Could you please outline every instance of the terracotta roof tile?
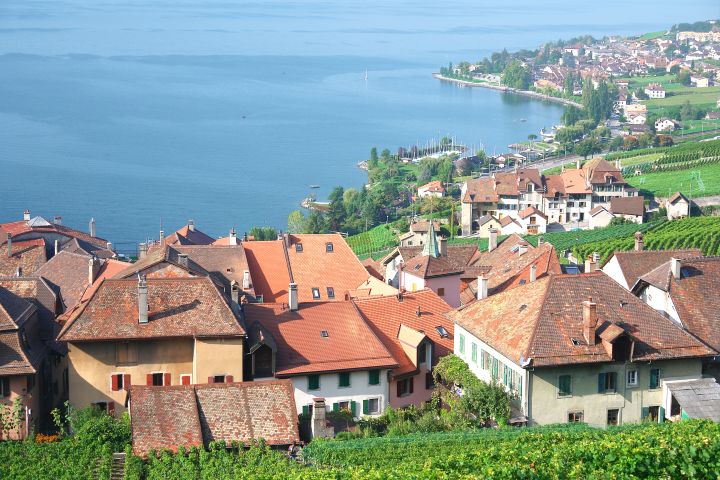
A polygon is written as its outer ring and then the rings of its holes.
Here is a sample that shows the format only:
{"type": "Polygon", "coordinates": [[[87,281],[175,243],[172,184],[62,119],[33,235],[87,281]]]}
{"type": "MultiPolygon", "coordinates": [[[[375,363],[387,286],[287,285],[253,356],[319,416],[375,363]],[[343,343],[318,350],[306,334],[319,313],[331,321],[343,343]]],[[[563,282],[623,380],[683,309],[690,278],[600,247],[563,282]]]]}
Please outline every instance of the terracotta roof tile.
{"type": "Polygon", "coordinates": [[[181,252],[175,247],[168,245],[163,245],[151,250],[141,259],[132,264],[128,264],[124,270],[116,274],[115,278],[129,278],[135,276],[139,273],[145,273],[149,277],[161,276],[188,277],[196,275],[206,276],[210,273],[188,257],[186,265],[181,261],[181,252]],[[153,270],[162,264],[172,265],[178,268],[171,271],[156,274],[153,270]]]}
{"type": "Polygon", "coordinates": [[[445,301],[431,290],[423,290],[404,294],[401,301],[395,296],[375,297],[354,300],[365,320],[399,365],[392,373],[395,377],[416,371],[414,363],[405,353],[399,341],[398,334],[402,324],[422,333],[434,343],[433,353],[434,363],[441,357],[451,353],[453,348],[453,324],[443,315],[452,309],[445,301]],[[443,338],[437,330],[438,325],[444,327],[449,335],[443,338]]]}
{"type": "Polygon", "coordinates": [[[54,290],[63,303],[64,309],[68,309],[74,306],[79,302],[89,285],[89,262],[92,257],[84,254],[71,253],[68,251],[61,251],[47,262],[35,272],[35,276],[44,278],[54,290]]]}
{"type": "MultiPolygon", "coordinates": [[[[174,248],[179,252],[188,255],[190,260],[221,281],[228,292],[232,281],[237,282],[239,287],[242,289],[244,273],[245,271],[250,272],[248,262],[243,244],[226,246],[212,245],[178,246],[174,248]]],[[[242,290],[251,295],[254,295],[252,280],[251,274],[250,279],[249,288],[242,290]]]]}
{"type": "Polygon", "coordinates": [[[255,295],[262,295],[265,302],[272,303],[287,303],[290,280],[289,268],[285,255],[285,250],[282,241],[251,241],[242,243],[243,245],[254,284],[255,295]]]}
{"type": "Polygon", "coordinates": [[[614,256],[617,260],[627,285],[630,290],[640,277],[649,273],[656,268],[667,262],[672,258],[684,258],[701,256],[702,252],[698,249],[689,249],[685,250],[664,250],[620,251],[616,252],[605,262],[603,266],[608,264],[614,256]]]}
{"type": "Polygon", "coordinates": [[[478,251],[477,246],[473,244],[467,245],[447,245],[447,256],[434,257],[421,255],[423,247],[399,247],[398,251],[402,257],[404,264],[404,270],[409,274],[422,278],[428,278],[458,274],[464,272],[470,262],[478,251]]]}
{"type": "MultiPolygon", "coordinates": [[[[66,226],[54,224],[46,221],[40,217],[36,217],[30,221],[24,220],[0,224],[0,231],[7,235],[8,233],[15,237],[20,236],[18,240],[27,239],[34,239],[41,238],[43,234],[59,234],[69,238],[77,238],[102,248],[107,248],[107,240],[99,237],[93,237],[86,233],[66,226]]],[[[5,235],[1,238],[5,241],[5,235]]]]}
{"type": "Polygon", "coordinates": [[[615,197],[611,198],[610,209],[613,214],[619,214],[639,216],[643,216],[645,212],[644,200],[644,196],[635,196],[633,197],[615,197]]]}
{"type": "Polygon", "coordinates": [[[215,240],[214,238],[202,232],[195,227],[191,229],[189,225],[185,225],[173,233],[165,237],[164,241],[165,245],[211,245],[215,240]]]}
{"type": "Polygon", "coordinates": [[[337,302],[317,302],[301,303],[298,311],[291,311],[283,305],[275,304],[248,304],[244,307],[247,324],[251,330],[256,321],[271,335],[277,347],[276,360],[276,376],[288,376],[313,373],[371,369],[372,368],[394,368],[398,364],[364,321],[354,304],[348,300],[337,302]],[[326,337],[320,334],[324,331],[328,333],[326,337]]]}
{"type": "Polygon", "coordinates": [[[11,253],[13,255],[8,256],[7,242],[0,244],[0,276],[16,276],[19,267],[21,270],[21,275],[26,276],[31,275],[47,261],[45,243],[43,239],[33,239],[31,240],[12,240],[11,253]]]}
{"type": "Polygon", "coordinates": [[[149,323],[143,324],[138,323],[138,281],[134,279],[115,279],[103,281],[91,297],[70,318],[59,337],[63,341],[87,341],[121,339],[180,337],[206,337],[241,336],[245,333],[238,319],[231,309],[227,300],[208,277],[175,279],[148,279],[149,323]]]}

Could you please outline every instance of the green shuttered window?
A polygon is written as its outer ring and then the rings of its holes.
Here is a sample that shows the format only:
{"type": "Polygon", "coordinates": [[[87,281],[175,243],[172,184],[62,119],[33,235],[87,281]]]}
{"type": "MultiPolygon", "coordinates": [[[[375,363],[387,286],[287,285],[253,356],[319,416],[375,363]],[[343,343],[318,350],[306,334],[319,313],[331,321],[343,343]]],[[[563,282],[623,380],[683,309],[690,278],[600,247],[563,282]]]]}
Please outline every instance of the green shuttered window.
{"type": "Polygon", "coordinates": [[[651,369],[650,371],[650,375],[649,388],[651,389],[655,389],[659,387],[660,375],[660,370],[658,369],[651,369]]]}
{"type": "Polygon", "coordinates": [[[380,370],[370,370],[369,373],[369,385],[379,385],[380,383],[380,370]]]}
{"type": "Polygon", "coordinates": [[[309,375],[308,378],[308,389],[311,390],[318,390],[320,387],[320,379],[319,375],[309,375]]]}
{"type": "Polygon", "coordinates": [[[339,387],[349,387],[350,385],[350,373],[348,372],[341,372],[343,373],[339,373],[339,387]]]}
{"type": "Polygon", "coordinates": [[[558,378],[558,396],[571,396],[572,394],[571,379],[571,375],[560,375],[558,378]]]}

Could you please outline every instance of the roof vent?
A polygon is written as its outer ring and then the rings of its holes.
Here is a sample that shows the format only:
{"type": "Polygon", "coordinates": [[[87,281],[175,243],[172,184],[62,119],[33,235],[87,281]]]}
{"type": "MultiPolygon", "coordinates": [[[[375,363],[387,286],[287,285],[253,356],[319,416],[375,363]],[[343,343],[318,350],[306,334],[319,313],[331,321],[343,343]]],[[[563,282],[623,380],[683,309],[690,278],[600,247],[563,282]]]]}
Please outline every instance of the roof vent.
{"type": "Polygon", "coordinates": [[[320,333],[321,337],[324,338],[328,338],[329,336],[329,335],[328,331],[324,330],[323,329],[320,333]]]}
{"type": "Polygon", "coordinates": [[[421,315],[421,310],[419,305],[416,310],[416,316],[420,317],[421,315]]]}

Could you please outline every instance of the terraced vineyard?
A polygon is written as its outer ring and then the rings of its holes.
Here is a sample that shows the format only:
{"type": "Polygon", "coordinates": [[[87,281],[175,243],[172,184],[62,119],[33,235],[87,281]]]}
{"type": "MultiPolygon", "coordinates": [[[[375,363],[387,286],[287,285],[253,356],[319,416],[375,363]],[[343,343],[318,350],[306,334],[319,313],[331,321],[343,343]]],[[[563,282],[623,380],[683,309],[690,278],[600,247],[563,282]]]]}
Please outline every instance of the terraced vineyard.
{"type": "Polygon", "coordinates": [[[398,244],[398,237],[387,225],[379,225],[365,232],[347,237],[347,242],[357,256],[365,256],[392,248],[398,244]]]}
{"type": "MultiPolygon", "coordinates": [[[[663,223],[647,231],[644,238],[644,247],[648,250],[661,250],[691,248],[699,248],[707,256],[720,255],[720,217],[692,217],[690,218],[663,223]]],[[[595,252],[599,253],[603,261],[615,251],[625,251],[634,248],[634,239],[632,234],[626,237],[585,243],[573,248],[573,256],[579,259],[584,258],[595,252]]]]}
{"type": "MultiPolygon", "coordinates": [[[[658,223],[648,223],[640,225],[630,224],[619,225],[590,230],[583,230],[560,232],[553,232],[542,235],[546,241],[552,244],[560,255],[564,250],[571,250],[581,245],[621,238],[632,238],[635,232],[640,231],[646,231],[658,225],[658,223]]],[[[532,235],[524,237],[533,245],[537,246],[539,235],[532,235]]]]}

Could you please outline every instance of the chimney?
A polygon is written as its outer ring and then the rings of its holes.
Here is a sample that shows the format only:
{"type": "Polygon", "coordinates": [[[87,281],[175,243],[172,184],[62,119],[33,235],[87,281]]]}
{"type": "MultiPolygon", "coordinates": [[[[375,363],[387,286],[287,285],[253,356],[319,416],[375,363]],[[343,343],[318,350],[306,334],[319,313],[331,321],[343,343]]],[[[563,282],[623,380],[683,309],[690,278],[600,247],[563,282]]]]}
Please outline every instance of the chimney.
{"type": "Polygon", "coordinates": [[[445,238],[441,237],[439,240],[439,244],[440,256],[445,257],[447,256],[447,238],[445,238]]]}
{"type": "Polygon", "coordinates": [[[289,307],[291,311],[298,311],[298,291],[297,284],[292,281],[289,285],[289,307]]]}
{"type": "Polygon", "coordinates": [[[535,282],[537,278],[537,265],[535,264],[533,264],[530,269],[530,282],[535,282]]]}
{"type": "Polygon", "coordinates": [[[484,275],[480,275],[477,280],[477,299],[480,300],[484,299],[488,297],[488,279],[484,275]]]}
{"type": "Polygon", "coordinates": [[[107,250],[111,251],[111,252],[115,250],[113,250],[113,246],[112,242],[107,242],[107,247],[106,245],[107,250]]]}
{"type": "Polygon", "coordinates": [[[56,239],[54,242],[54,255],[56,255],[59,253],[60,249],[60,243],[59,239],[56,239]]]}
{"type": "Polygon", "coordinates": [[[635,248],[634,246],[635,251],[643,251],[644,246],[643,241],[643,233],[639,231],[637,232],[636,232],[634,236],[635,238],[635,248]]]}
{"type": "Polygon", "coordinates": [[[148,324],[148,288],[145,275],[138,275],[138,322],[141,324],[148,324]]]}
{"type": "Polygon", "coordinates": [[[161,245],[164,244],[165,237],[165,233],[164,230],[161,229],[159,232],[159,242],[161,245]]]}
{"type": "Polygon", "coordinates": [[[188,228],[189,231],[194,232],[195,230],[195,225],[193,220],[191,219],[189,219],[187,224],[188,228]]]}
{"type": "Polygon", "coordinates": [[[538,246],[543,245],[545,242],[544,235],[543,237],[542,235],[538,237],[538,246]]]}
{"type": "Polygon", "coordinates": [[[20,266],[19,265],[16,269],[16,277],[22,277],[22,267],[20,266]]]}
{"type": "Polygon", "coordinates": [[[244,232],[242,241],[245,242],[249,241],[248,240],[248,237],[247,232],[244,232]]]}
{"type": "Polygon", "coordinates": [[[243,290],[248,290],[250,287],[250,273],[248,270],[244,270],[243,273],[243,281],[242,286],[243,290]]]}
{"type": "Polygon", "coordinates": [[[178,263],[182,266],[186,268],[190,267],[189,266],[188,255],[185,253],[179,253],[178,256],[178,263]]]}
{"type": "Polygon", "coordinates": [[[23,214],[23,220],[28,221],[31,219],[30,214],[30,210],[28,209],[26,209],[23,214]]]}
{"type": "Polygon", "coordinates": [[[239,290],[238,283],[233,280],[230,285],[231,289],[231,305],[232,309],[236,314],[239,313],[239,290]]]}
{"type": "MultiPolygon", "coordinates": [[[[682,264],[681,259],[672,257],[671,262],[671,269],[673,277],[678,280],[681,278],[681,270],[682,264]]],[[[711,292],[707,292],[708,294],[711,292]]]]}
{"type": "Polygon", "coordinates": [[[593,260],[596,265],[596,269],[599,269],[599,264],[600,256],[598,252],[593,252],[592,257],[593,255],[593,260]]]}
{"type": "Polygon", "coordinates": [[[528,248],[527,244],[523,244],[525,243],[518,245],[518,255],[521,256],[525,254],[527,252],[528,248]]]}
{"type": "Polygon", "coordinates": [[[287,233],[283,233],[282,236],[283,241],[286,249],[289,249],[290,247],[290,241],[289,234],[287,233]]]}
{"type": "Polygon", "coordinates": [[[581,167],[581,163],[580,159],[577,159],[576,162],[576,169],[580,169],[581,167]]]}
{"type": "Polygon", "coordinates": [[[313,398],[313,403],[311,423],[312,438],[330,438],[334,436],[334,428],[327,425],[325,399],[323,398],[313,398]]]}
{"type": "Polygon", "coordinates": [[[586,260],[585,263],[585,270],[584,268],[585,273],[590,273],[595,271],[596,269],[596,264],[594,260],[593,255],[588,255],[586,260]]]}
{"type": "Polygon", "coordinates": [[[229,244],[232,245],[237,245],[237,234],[235,229],[233,228],[232,228],[229,233],[229,244]]]}
{"type": "Polygon", "coordinates": [[[96,237],[96,226],[94,218],[91,218],[90,222],[89,223],[89,233],[91,237],[96,237]]]}
{"type": "Polygon", "coordinates": [[[146,256],[148,251],[148,247],[147,243],[140,243],[139,246],[138,256],[138,260],[142,260],[146,256]]]}
{"type": "Polygon", "coordinates": [[[95,282],[101,266],[100,261],[94,256],[89,259],[88,280],[88,284],[91,285],[95,282]]]}
{"type": "Polygon", "coordinates": [[[8,257],[11,257],[12,255],[12,236],[9,232],[7,235],[7,253],[8,257]]]}
{"type": "Polygon", "coordinates": [[[493,228],[489,230],[488,252],[490,252],[497,248],[497,242],[498,230],[493,228]]]}
{"type": "Polygon", "coordinates": [[[593,302],[591,296],[588,300],[583,302],[583,334],[588,345],[593,346],[596,342],[596,330],[598,321],[597,308],[597,304],[593,302]]]}
{"type": "Polygon", "coordinates": [[[62,217],[60,216],[55,216],[53,222],[56,225],[62,225],[62,217]]]}

